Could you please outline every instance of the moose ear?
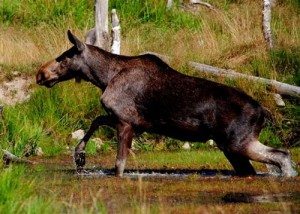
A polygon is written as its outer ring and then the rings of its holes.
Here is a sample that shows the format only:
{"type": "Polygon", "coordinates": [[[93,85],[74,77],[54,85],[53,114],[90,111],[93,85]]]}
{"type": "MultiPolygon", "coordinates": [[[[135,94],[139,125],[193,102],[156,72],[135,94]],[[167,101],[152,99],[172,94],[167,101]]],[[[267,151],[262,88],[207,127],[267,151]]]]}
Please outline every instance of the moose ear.
{"type": "Polygon", "coordinates": [[[69,41],[78,49],[78,51],[82,52],[85,48],[85,44],[79,40],[76,36],[72,34],[70,30],[69,29],[67,33],[69,41]]]}

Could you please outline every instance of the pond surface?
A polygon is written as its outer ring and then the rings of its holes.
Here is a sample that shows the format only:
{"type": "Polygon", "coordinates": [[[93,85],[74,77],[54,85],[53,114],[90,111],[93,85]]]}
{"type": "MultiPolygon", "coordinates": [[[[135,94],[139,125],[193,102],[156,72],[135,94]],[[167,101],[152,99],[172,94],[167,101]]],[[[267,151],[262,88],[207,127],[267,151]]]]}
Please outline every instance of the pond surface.
{"type": "Polygon", "coordinates": [[[48,194],[49,190],[56,195],[57,200],[68,201],[73,204],[80,204],[87,207],[92,206],[95,202],[100,203],[104,206],[106,211],[110,213],[200,213],[204,212],[211,213],[260,213],[264,212],[295,213],[300,213],[300,180],[299,176],[294,178],[283,178],[270,176],[263,171],[256,176],[246,177],[240,177],[234,176],[234,172],[229,169],[221,169],[217,164],[215,168],[195,168],[193,167],[185,168],[181,166],[153,166],[148,168],[139,166],[129,163],[123,178],[118,178],[114,176],[114,169],[112,166],[114,157],[108,161],[104,156],[99,162],[90,159],[86,171],[79,174],[74,170],[74,165],[72,160],[64,158],[43,160],[43,164],[35,166],[30,170],[31,176],[37,177],[42,181],[43,189],[48,194]]]}

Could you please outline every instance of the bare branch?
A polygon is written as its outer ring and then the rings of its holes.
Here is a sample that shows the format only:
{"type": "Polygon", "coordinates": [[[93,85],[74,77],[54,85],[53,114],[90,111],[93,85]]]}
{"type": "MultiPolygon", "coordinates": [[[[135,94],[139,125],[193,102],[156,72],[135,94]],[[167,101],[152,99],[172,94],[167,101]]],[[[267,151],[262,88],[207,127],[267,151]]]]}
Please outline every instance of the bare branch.
{"type": "Polygon", "coordinates": [[[215,8],[210,4],[201,0],[190,0],[190,4],[197,4],[202,5],[210,9],[214,10],[215,8]]]}

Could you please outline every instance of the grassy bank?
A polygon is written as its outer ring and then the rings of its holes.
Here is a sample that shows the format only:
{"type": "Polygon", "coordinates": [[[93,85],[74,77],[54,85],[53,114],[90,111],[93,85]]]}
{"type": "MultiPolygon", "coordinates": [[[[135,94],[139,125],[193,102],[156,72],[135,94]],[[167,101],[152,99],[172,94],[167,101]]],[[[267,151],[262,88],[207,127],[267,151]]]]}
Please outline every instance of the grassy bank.
{"type": "MultiPolygon", "coordinates": [[[[268,78],[272,78],[299,86],[300,50],[299,52],[300,30],[299,4],[294,0],[278,1],[272,12],[272,26],[275,42],[275,50],[270,52],[266,49],[261,30],[261,1],[216,1],[212,2],[218,9],[213,11],[201,6],[191,7],[187,6],[183,7],[175,6],[169,11],[165,11],[165,1],[160,0],[132,1],[110,0],[110,8],[116,8],[120,17],[122,28],[122,54],[133,55],[146,51],[154,51],[174,57],[170,65],[182,72],[193,76],[203,76],[195,71],[187,69],[186,62],[191,60],[226,68],[230,68],[245,73],[268,78]]],[[[42,0],[34,1],[2,0],[0,22],[0,81],[11,79],[15,70],[34,79],[34,75],[39,65],[55,57],[70,46],[66,36],[67,29],[71,29],[83,39],[85,34],[93,25],[93,1],[74,1],[66,0],[56,1],[42,0]]],[[[41,147],[48,156],[64,152],[66,147],[72,147],[76,142],[70,140],[69,136],[72,131],[80,128],[87,129],[92,119],[103,112],[99,104],[99,91],[88,84],[76,85],[72,82],[60,84],[49,90],[32,86],[35,91],[28,102],[11,107],[5,107],[3,118],[0,123],[0,137],[1,148],[9,149],[19,155],[23,155],[27,147],[41,147]]],[[[278,147],[287,146],[296,142],[299,136],[299,130],[300,112],[299,101],[292,99],[286,99],[287,106],[283,109],[277,108],[271,96],[267,93],[264,85],[241,80],[214,79],[218,81],[240,88],[270,109],[276,117],[276,123],[269,126],[261,133],[261,142],[278,147]]],[[[95,136],[99,136],[113,148],[115,141],[112,130],[105,129],[98,132],[95,136]]],[[[165,139],[166,145],[175,144],[162,149],[180,148],[180,142],[165,139]]],[[[142,142],[154,141],[152,137],[147,136],[142,138],[142,142]]],[[[157,149],[146,144],[139,147],[142,149],[157,149]]],[[[90,152],[96,153],[92,146],[90,152]]]]}

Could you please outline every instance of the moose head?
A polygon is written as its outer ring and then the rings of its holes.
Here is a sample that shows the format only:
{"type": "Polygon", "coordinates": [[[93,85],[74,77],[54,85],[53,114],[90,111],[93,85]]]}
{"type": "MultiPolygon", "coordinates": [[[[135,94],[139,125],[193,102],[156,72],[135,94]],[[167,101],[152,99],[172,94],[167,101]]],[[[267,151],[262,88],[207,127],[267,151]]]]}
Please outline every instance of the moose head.
{"type": "Polygon", "coordinates": [[[86,45],[82,42],[74,35],[73,35],[69,29],[67,33],[69,40],[74,46],[69,49],[55,59],[44,64],[40,67],[36,76],[36,82],[37,84],[45,86],[49,88],[54,86],[56,83],[74,78],[78,81],[80,80],[80,74],[83,69],[85,65],[83,61],[84,59],[83,55],[86,48],[86,45]]]}

